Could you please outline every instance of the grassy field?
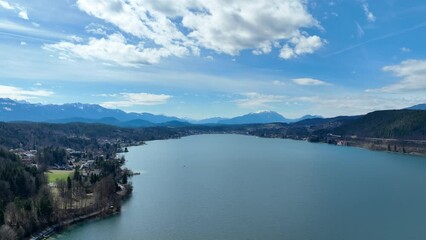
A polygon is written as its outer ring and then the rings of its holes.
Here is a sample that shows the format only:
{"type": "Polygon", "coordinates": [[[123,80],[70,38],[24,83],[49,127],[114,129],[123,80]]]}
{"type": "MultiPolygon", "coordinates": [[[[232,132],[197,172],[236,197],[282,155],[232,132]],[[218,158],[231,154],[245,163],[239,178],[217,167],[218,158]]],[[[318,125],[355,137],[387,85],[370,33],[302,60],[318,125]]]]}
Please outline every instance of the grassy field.
{"type": "Polygon", "coordinates": [[[46,174],[48,179],[48,183],[53,183],[57,181],[58,180],[62,180],[60,179],[66,180],[68,176],[70,176],[73,171],[71,170],[49,170],[46,174]]]}

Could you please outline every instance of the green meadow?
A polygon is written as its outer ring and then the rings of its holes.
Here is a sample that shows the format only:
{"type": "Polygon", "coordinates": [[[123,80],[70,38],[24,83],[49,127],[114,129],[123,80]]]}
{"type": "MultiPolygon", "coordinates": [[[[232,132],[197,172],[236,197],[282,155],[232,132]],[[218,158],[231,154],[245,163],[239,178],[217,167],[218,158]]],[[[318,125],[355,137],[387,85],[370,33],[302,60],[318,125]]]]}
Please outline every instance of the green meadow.
{"type": "Polygon", "coordinates": [[[71,170],[49,170],[46,174],[48,179],[48,183],[53,183],[57,181],[58,180],[66,180],[67,178],[67,177],[71,175],[73,171],[71,170]]]}

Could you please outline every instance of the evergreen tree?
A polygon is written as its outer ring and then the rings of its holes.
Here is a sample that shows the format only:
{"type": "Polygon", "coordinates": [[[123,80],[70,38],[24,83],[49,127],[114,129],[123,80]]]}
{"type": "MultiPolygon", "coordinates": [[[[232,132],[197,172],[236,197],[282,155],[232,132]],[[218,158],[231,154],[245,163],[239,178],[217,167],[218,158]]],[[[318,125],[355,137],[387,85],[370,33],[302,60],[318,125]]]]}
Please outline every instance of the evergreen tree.
{"type": "Polygon", "coordinates": [[[128,182],[128,178],[127,173],[124,173],[123,175],[122,182],[123,184],[127,184],[128,182]]]}
{"type": "Polygon", "coordinates": [[[77,167],[74,169],[73,180],[74,180],[78,182],[81,182],[81,175],[77,167]]]}
{"type": "Polygon", "coordinates": [[[67,179],[67,189],[70,190],[71,190],[72,186],[72,182],[70,176],[68,176],[67,179]]]}
{"type": "Polygon", "coordinates": [[[53,205],[49,195],[46,191],[44,191],[40,199],[39,206],[39,216],[45,218],[45,219],[49,219],[53,212],[53,205]]]}

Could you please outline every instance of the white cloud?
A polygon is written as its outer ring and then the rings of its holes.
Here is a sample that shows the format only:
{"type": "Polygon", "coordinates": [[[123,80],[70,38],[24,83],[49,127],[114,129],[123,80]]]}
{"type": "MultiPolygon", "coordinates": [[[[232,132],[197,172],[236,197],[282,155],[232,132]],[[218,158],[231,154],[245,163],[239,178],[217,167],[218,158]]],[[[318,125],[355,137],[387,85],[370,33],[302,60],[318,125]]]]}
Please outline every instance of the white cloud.
{"type": "Polygon", "coordinates": [[[364,13],[366,17],[369,22],[375,22],[376,20],[376,18],[374,14],[370,11],[368,3],[364,3],[363,2],[362,7],[364,11],[364,13]]]}
{"type": "Polygon", "coordinates": [[[109,108],[116,108],[138,106],[148,106],[164,104],[170,99],[172,98],[172,96],[163,94],[138,93],[120,93],[120,98],[122,99],[115,101],[110,101],[101,103],[102,106],[109,108]]]}
{"type": "MultiPolygon", "coordinates": [[[[243,50],[251,50],[255,54],[269,54],[273,49],[283,45],[292,52],[290,57],[284,57],[287,59],[314,52],[323,45],[323,40],[317,36],[310,36],[305,29],[319,27],[318,22],[307,12],[306,0],[263,0],[259,1],[231,0],[202,1],[190,0],[173,1],[159,0],[78,0],[77,5],[79,9],[90,15],[103,20],[115,26],[122,31],[135,37],[146,46],[150,48],[150,53],[157,54],[158,48],[162,52],[168,52],[162,57],[173,56],[181,57],[189,55],[200,55],[201,48],[234,56],[243,50]]],[[[86,27],[86,31],[93,34],[106,35],[106,30],[100,26],[90,25],[86,27]]]]}
{"type": "Polygon", "coordinates": [[[14,8],[11,4],[6,1],[2,0],[0,0],[0,7],[1,7],[8,10],[14,10],[14,8]]]}
{"type": "Polygon", "coordinates": [[[406,60],[397,65],[387,66],[383,67],[382,71],[389,72],[396,77],[401,78],[401,80],[393,84],[383,87],[379,89],[371,89],[366,91],[372,91],[391,92],[389,93],[398,92],[419,92],[426,91],[426,60],[406,60]]]}
{"type": "Polygon", "coordinates": [[[309,78],[299,78],[295,79],[292,79],[293,82],[299,85],[310,86],[316,86],[325,85],[329,85],[329,84],[323,81],[317,79],[309,78]]]}
{"type": "Polygon", "coordinates": [[[69,36],[67,36],[61,33],[43,30],[41,29],[32,27],[25,25],[20,24],[15,22],[11,22],[6,20],[0,20],[0,30],[5,30],[9,32],[12,32],[10,36],[18,36],[18,39],[26,38],[34,40],[50,41],[52,40],[48,40],[52,38],[58,39],[62,39],[61,38],[65,39],[69,36]]]}
{"type": "Polygon", "coordinates": [[[27,45],[27,43],[23,41],[22,42],[21,40],[20,45],[23,46],[27,45]]]}
{"type": "Polygon", "coordinates": [[[273,83],[273,85],[280,86],[287,86],[287,83],[283,81],[275,80],[271,83],[273,83]]]}
{"type": "Polygon", "coordinates": [[[411,52],[411,49],[406,47],[402,47],[401,50],[401,52],[406,53],[411,52]]]}
{"type": "Polygon", "coordinates": [[[326,116],[351,115],[365,114],[369,112],[380,110],[397,109],[405,108],[417,104],[422,103],[426,100],[425,98],[390,96],[367,93],[363,93],[359,94],[347,94],[343,96],[334,95],[322,96],[312,96],[298,97],[291,100],[293,101],[308,104],[312,106],[306,106],[305,108],[313,112],[320,112],[326,116]],[[347,112],[349,108],[351,112],[347,112]]]}
{"type": "Polygon", "coordinates": [[[95,23],[91,23],[85,27],[86,32],[92,34],[98,35],[102,35],[106,36],[107,35],[107,31],[109,31],[110,30],[106,27],[100,24],[95,23]]]}
{"type": "Polygon", "coordinates": [[[12,86],[2,85],[0,85],[0,97],[5,98],[9,98],[19,100],[25,100],[34,99],[42,97],[48,97],[53,95],[54,93],[50,91],[46,90],[36,89],[27,90],[20,88],[12,86]]]}
{"type": "MultiPolygon", "coordinates": [[[[260,44],[258,48],[253,50],[252,52],[254,55],[258,55],[267,54],[271,52],[273,46],[272,46],[271,42],[267,41],[262,44],[260,44]]],[[[275,45],[274,47],[278,47],[279,45],[278,43],[277,45],[275,41],[274,45],[275,45]]]]}
{"type": "Polygon", "coordinates": [[[91,96],[98,97],[116,97],[120,95],[116,94],[94,94],[91,96]]]}
{"type": "Polygon", "coordinates": [[[209,55],[209,56],[204,57],[204,59],[211,61],[214,61],[214,57],[209,55]]]}
{"type": "Polygon", "coordinates": [[[18,4],[12,4],[4,0],[0,0],[0,7],[5,8],[3,9],[11,10],[17,12],[19,17],[26,20],[29,20],[28,14],[26,9],[18,4]]]}
{"type": "Polygon", "coordinates": [[[245,97],[244,98],[233,101],[240,107],[245,108],[256,108],[263,107],[267,108],[270,106],[267,104],[275,103],[279,103],[284,101],[286,97],[281,95],[270,95],[262,94],[254,92],[249,92],[251,93],[246,93],[240,94],[245,97]]]}
{"type": "Polygon", "coordinates": [[[83,42],[83,38],[80,37],[75,35],[71,35],[67,37],[69,38],[68,39],[73,42],[79,43],[83,42]]]}
{"type": "Polygon", "coordinates": [[[315,35],[313,36],[308,36],[300,35],[293,38],[282,48],[280,53],[280,57],[284,59],[289,59],[293,58],[307,54],[310,54],[321,48],[325,43],[326,42],[319,37],[315,35]]]}
{"type": "Polygon", "coordinates": [[[22,9],[19,10],[18,16],[23,19],[28,20],[29,20],[28,14],[26,10],[22,8],[22,9]]]}
{"type": "Polygon", "coordinates": [[[122,66],[132,67],[136,67],[142,64],[151,64],[156,63],[163,57],[170,56],[172,53],[166,49],[162,48],[144,48],[143,45],[133,45],[128,43],[124,36],[118,33],[116,33],[103,38],[98,39],[96,38],[90,38],[87,44],[75,43],[64,41],[54,44],[47,44],[42,47],[46,50],[58,52],[61,59],[67,59],[80,58],[88,60],[99,60],[104,62],[115,63],[122,66]]]}

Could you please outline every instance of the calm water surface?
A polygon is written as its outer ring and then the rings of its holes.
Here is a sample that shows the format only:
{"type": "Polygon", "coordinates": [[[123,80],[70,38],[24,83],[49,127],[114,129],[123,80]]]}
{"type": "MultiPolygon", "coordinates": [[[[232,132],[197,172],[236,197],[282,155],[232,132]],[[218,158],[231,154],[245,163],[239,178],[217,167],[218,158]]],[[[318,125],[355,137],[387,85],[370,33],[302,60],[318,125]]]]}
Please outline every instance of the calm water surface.
{"type": "Polygon", "coordinates": [[[371,151],[362,149],[279,139],[267,139],[235,135],[199,135],[176,140],[153,141],[144,146],[132,147],[126,155],[127,167],[143,174],[132,178],[134,190],[133,196],[124,204],[122,213],[105,219],[89,221],[73,227],[57,236],[56,239],[134,239],[161,240],[260,239],[318,239],[322,240],[345,239],[399,239],[426,240],[426,158],[371,151]]]}

